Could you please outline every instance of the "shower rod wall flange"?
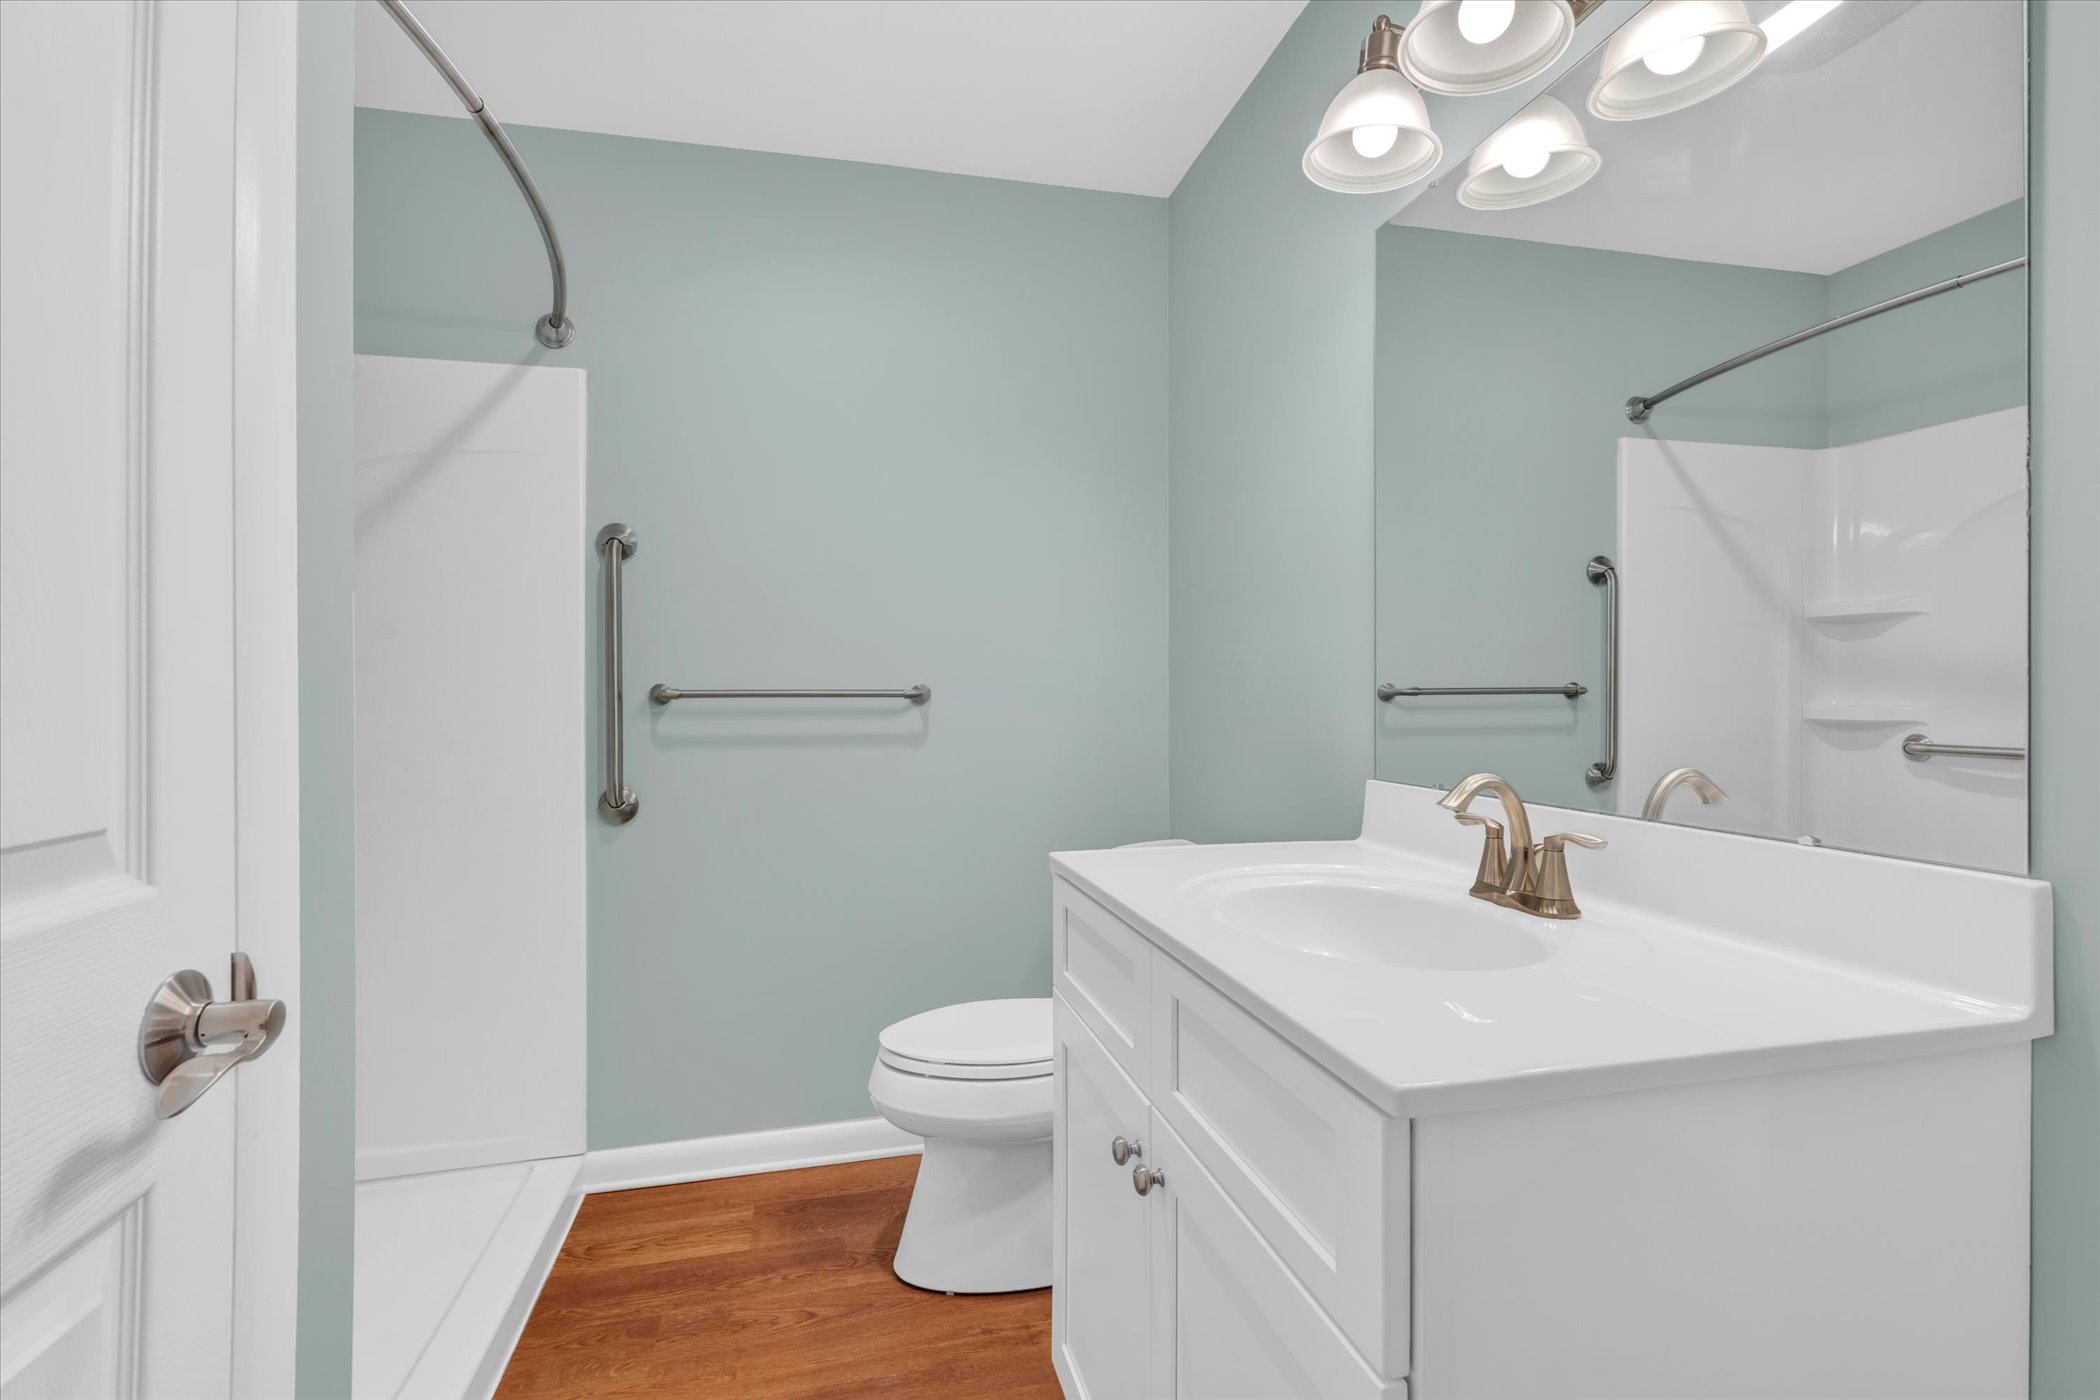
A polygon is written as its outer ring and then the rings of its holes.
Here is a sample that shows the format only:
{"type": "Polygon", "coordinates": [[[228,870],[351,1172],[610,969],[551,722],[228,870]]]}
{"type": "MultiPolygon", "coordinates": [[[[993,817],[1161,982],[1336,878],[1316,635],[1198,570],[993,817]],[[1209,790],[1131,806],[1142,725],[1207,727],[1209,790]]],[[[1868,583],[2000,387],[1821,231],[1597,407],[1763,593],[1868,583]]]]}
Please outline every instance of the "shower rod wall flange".
{"type": "Polygon", "coordinates": [[[552,285],[552,307],[535,323],[535,338],[549,349],[565,348],[574,339],[574,320],[567,315],[565,262],[559,239],[537,187],[501,124],[488,112],[483,99],[401,0],[378,1],[447,82],[505,165],[526,202],[545,244],[552,285]]]}

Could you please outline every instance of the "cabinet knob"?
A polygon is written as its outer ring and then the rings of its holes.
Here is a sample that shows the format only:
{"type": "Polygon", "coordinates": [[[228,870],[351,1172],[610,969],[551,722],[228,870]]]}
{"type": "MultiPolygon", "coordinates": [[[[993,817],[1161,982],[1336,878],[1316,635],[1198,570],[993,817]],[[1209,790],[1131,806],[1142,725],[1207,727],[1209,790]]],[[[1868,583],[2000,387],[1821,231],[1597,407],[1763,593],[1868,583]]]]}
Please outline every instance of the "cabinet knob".
{"type": "Polygon", "coordinates": [[[1166,1173],[1160,1169],[1140,1165],[1133,1169],[1133,1183],[1135,1191],[1141,1196],[1148,1195],[1154,1187],[1164,1188],[1166,1184],[1166,1173]]]}
{"type": "Polygon", "coordinates": [[[1112,1140],[1111,1149],[1112,1158],[1117,1166],[1126,1165],[1134,1158],[1142,1158],[1144,1150],[1142,1141],[1134,1141],[1119,1135],[1112,1140]]]}

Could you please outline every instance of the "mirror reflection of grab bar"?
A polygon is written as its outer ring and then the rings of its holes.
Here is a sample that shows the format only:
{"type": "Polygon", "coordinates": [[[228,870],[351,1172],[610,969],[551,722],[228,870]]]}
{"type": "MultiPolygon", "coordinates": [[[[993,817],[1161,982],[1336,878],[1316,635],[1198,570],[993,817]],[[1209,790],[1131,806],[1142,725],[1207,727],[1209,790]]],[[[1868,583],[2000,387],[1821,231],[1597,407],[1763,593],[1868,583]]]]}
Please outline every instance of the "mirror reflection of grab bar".
{"type": "Polygon", "coordinates": [[[1557,686],[1525,687],[1401,687],[1388,683],[1381,684],[1376,691],[1379,700],[1389,701],[1399,698],[1412,698],[1437,696],[1478,695],[1508,696],[1519,695],[1557,695],[1573,700],[1587,693],[1587,688],[1573,681],[1557,686]]]}
{"type": "Polygon", "coordinates": [[[1909,759],[1922,762],[1934,757],[1968,757],[2020,761],[2026,761],[2027,752],[2024,748],[1947,744],[1934,742],[1922,733],[1913,733],[1904,739],[1901,750],[1909,759]]]}
{"type": "Polygon", "coordinates": [[[928,703],[932,694],[930,686],[921,683],[901,689],[686,689],[657,683],[649,692],[652,703],[661,706],[682,700],[712,700],[766,698],[802,699],[901,699],[916,705],[928,703]]]}
{"type": "Polygon", "coordinates": [[[1613,561],[1607,556],[1600,555],[1592,558],[1585,566],[1585,576],[1593,584],[1604,588],[1606,597],[1605,707],[1605,758],[1600,762],[1591,764],[1584,775],[1587,785],[1594,789],[1609,785],[1616,776],[1619,730],[1619,696],[1620,688],[1618,575],[1613,561]]]}

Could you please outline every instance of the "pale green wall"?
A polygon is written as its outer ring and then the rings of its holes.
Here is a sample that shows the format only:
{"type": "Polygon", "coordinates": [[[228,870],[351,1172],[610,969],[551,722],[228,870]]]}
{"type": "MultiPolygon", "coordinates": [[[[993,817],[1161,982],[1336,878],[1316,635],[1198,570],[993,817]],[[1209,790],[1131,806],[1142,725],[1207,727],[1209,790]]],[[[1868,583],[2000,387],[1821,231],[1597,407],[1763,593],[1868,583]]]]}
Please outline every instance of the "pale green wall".
{"type": "MultiPolygon", "coordinates": [[[[1846,328],[1822,340],[1828,347],[1828,443],[1836,446],[2003,409],[2027,402],[2027,274],[2015,271],[1846,328]]],[[[1828,278],[1826,316],[1836,316],[1914,289],[2024,255],[2027,232],[2025,201],[2014,201],[1837,272],[1828,278]]]]}
{"type": "Polygon", "coordinates": [[[2033,1395],[2051,1400],[2089,1400],[2100,1393],[2100,814],[2100,702],[2100,436],[2095,419],[2100,363],[2100,167],[2091,141],[2100,124],[2100,90],[2093,73],[2100,56],[2100,7],[2083,0],[2048,0],[2030,7],[2032,341],[2032,580],[2031,845],[2033,872],[2055,886],[2056,1033],[2034,1048],[2033,1395]]]}
{"type": "MultiPolygon", "coordinates": [[[[1421,188],[1374,196],[1336,195],[1313,186],[1300,171],[1301,155],[1378,13],[1405,22],[1415,6],[1362,0],[1317,0],[1301,14],[1170,199],[1171,645],[1171,787],[1175,833],[1203,840],[1353,835],[1373,757],[1373,357],[1376,279],[1375,230],[1421,188]]],[[[1640,7],[1634,0],[1607,0],[1556,66],[1527,85],[1486,98],[1428,100],[1449,166],[1640,7]]]]}
{"type": "MultiPolygon", "coordinates": [[[[542,352],[529,338],[548,283],[540,247],[514,189],[471,123],[362,110],[357,129],[358,348],[362,352],[577,365],[589,370],[590,520],[627,520],[641,544],[627,571],[628,778],[642,804],[630,827],[590,826],[590,1145],[601,1148],[870,1115],[865,1086],[878,1029],[903,1015],[958,1000],[1048,993],[1047,852],[1166,835],[1166,206],[1162,200],[547,129],[512,128],[565,240],[578,338],[566,352],[542,352]],[[645,693],[654,681],[695,687],[932,685],[932,704],[689,704],[654,713],[645,693]]],[[[591,773],[597,777],[596,632],[591,634],[591,773]]]]}
{"type": "Polygon", "coordinates": [[[1647,427],[1627,422],[1624,400],[1823,318],[1823,277],[1390,225],[1378,231],[1376,514],[1379,678],[1403,685],[1536,685],[1578,680],[1593,690],[1574,704],[1556,697],[1411,699],[1376,707],[1378,777],[1447,786],[1475,770],[1502,772],[1531,799],[1578,808],[1611,808],[1615,789],[1590,790],[1582,774],[1604,751],[1602,597],[1582,572],[1589,557],[1616,553],[1618,440],[1639,435],[1797,447],[1824,445],[1825,359],[1821,341],[1759,363],[1670,402],[1647,427]]]}
{"type": "Polygon", "coordinates": [[[298,1004],[301,1068],[297,1384],[300,1400],[330,1400],[350,1394],[354,1185],[354,976],[351,659],[351,523],[352,159],[354,10],[347,0],[308,0],[299,14],[296,231],[298,352],[297,382],[300,767],[301,978],[298,1004]]]}

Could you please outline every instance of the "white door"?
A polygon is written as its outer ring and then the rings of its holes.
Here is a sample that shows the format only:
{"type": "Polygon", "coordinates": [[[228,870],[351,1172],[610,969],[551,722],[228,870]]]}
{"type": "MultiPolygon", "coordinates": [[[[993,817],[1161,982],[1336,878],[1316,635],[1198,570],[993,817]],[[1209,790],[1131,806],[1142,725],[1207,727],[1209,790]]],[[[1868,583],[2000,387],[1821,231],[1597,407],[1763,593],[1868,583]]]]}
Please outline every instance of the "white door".
{"type": "Polygon", "coordinates": [[[227,999],[231,953],[253,955],[263,995],[291,999],[297,975],[295,546],[282,537],[295,508],[289,143],[295,130],[296,21],[289,6],[9,0],[0,4],[0,1395],[36,1397],[288,1395],[295,1312],[297,1044],[287,1037],[165,1122],[139,1062],[138,1028],[149,997],[167,974],[194,967],[227,999]]]}

